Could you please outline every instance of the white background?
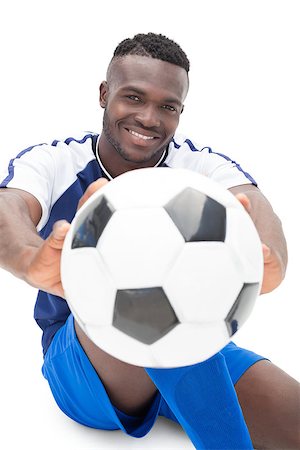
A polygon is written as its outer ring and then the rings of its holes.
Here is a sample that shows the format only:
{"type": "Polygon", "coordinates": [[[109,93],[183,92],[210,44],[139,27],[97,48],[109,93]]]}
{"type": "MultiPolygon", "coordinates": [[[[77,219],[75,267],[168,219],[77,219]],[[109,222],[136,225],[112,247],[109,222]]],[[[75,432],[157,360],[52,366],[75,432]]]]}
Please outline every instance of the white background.
{"type": "MultiPolygon", "coordinates": [[[[99,130],[102,116],[98,103],[98,85],[105,77],[106,68],[115,47],[123,39],[139,32],[160,32],[175,40],[183,47],[191,61],[191,86],[180,128],[185,134],[189,134],[202,145],[208,145],[240,162],[243,168],[252,174],[282,220],[289,247],[290,262],[285,282],[274,292],[259,298],[253,314],[234,341],[264,355],[300,381],[300,366],[298,358],[299,332],[298,256],[299,250],[298,188],[300,79],[299,58],[299,2],[290,0],[234,0],[180,1],[168,0],[102,2],[98,0],[23,1],[12,0],[1,2],[0,17],[1,66],[0,71],[0,110],[1,138],[0,163],[3,168],[10,156],[31,145],[62,136],[69,136],[76,130],[99,130]]],[[[160,418],[150,434],[141,441],[129,438],[120,432],[105,432],[87,429],[74,423],[59,411],[40,372],[42,361],[40,342],[41,334],[32,317],[36,291],[6,272],[0,271],[1,313],[1,360],[0,383],[1,415],[1,447],[6,449],[27,448],[91,449],[130,448],[194,448],[179,427],[160,418]]]]}

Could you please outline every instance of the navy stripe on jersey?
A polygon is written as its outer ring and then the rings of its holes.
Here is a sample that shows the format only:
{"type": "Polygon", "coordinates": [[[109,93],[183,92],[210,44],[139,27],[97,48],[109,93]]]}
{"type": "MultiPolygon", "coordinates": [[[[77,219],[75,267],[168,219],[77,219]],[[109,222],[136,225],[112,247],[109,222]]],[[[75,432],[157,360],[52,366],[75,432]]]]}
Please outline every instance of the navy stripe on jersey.
{"type": "Polygon", "coordinates": [[[95,134],[93,135],[92,136],[92,149],[95,156],[96,157],[97,148],[96,148],[99,135],[100,134],[95,134]]]}
{"type": "Polygon", "coordinates": [[[9,182],[13,179],[14,175],[14,162],[15,160],[20,158],[25,154],[33,149],[33,148],[38,147],[42,145],[47,145],[44,143],[40,144],[38,144],[27,148],[23,150],[14,158],[10,160],[8,167],[8,175],[0,184],[0,188],[5,187],[6,187],[9,182]]]}
{"type": "Polygon", "coordinates": [[[53,225],[57,220],[64,219],[71,222],[76,212],[78,203],[80,199],[90,184],[99,178],[103,176],[100,166],[96,160],[91,160],[82,171],[77,174],[77,179],[58,199],[51,208],[51,214],[48,221],[40,232],[41,237],[46,238],[51,232],[53,225]]]}
{"type": "MultiPolygon", "coordinates": [[[[185,139],[184,143],[187,143],[191,150],[194,151],[200,151],[204,149],[198,150],[195,146],[190,139],[185,139]]],[[[174,138],[174,136],[172,140],[172,141],[174,145],[175,148],[178,149],[180,148],[182,144],[181,145],[177,143],[176,142],[174,138]]],[[[205,146],[204,148],[206,148],[205,146]]]]}
{"type": "Polygon", "coordinates": [[[192,140],[187,139],[186,138],[185,143],[187,143],[191,150],[194,151],[199,151],[194,145],[191,141],[192,140]]]}
{"type": "Polygon", "coordinates": [[[214,152],[210,147],[207,147],[209,152],[209,153],[216,154],[222,157],[228,161],[229,161],[234,164],[236,168],[244,174],[249,180],[253,184],[256,186],[258,186],[257,185],[256,181],[252,178],[250,174],[244,171],[240,165],[235,161],[232,160],[232,159],[221,153],[214,152]]]}
{"type": "Polygon", "coordinates": [[[94,134],[90,133],[90,134],[85,135],[81,140],[70,137],[63,141],[55,140],[53,141],[51,145],[56,147],[59,142],[63,142],[68,145],[72,142],[74,141],[81,144],[85,143],[87,139],[92,138],[93,138],[94,134]]]}
{"type": "Polygon", "coordinates": [[[174,138],[173,136],[172,141],[173,143],[175,148],[177,149],[180,148],[180,145],[176,143],[176,142],[174,138]]]}

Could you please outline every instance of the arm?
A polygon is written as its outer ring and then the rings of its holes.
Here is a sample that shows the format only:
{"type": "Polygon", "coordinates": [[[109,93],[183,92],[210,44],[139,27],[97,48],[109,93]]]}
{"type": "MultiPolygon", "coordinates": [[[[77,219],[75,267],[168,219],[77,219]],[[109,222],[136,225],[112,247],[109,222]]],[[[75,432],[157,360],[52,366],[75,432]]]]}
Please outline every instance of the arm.
{"type": "Polygon", "coordinates": [[[62,296],[63,292],[60,280],[60,273],[59,268],[61,251],[64,239],[70,225],[65,221],[61,221],[55,224],[53,231],[47,240],[45,241],[39,236],[35,228],[41,217],[41,206],[34,196],[22,190],[5,188],[0,190],[0,266],[35,287],[45,290],[54,294],[62,296]]]}
{"type": "Polygon", "coordinates": [[[252,185],[248,184],[233,187],[229,189],[238,198],[249,213],[256,227],[263,246],[264,264],[264,275],[261,293],[266,293],[270,292],[278,286],[284,278],[287,264],[287,249],[286,242],[282,228],[281,221],[274,212],[269,202],[259,189],[252,185]]]}
{"type": "MultiPolygon", "coordinates": [[[[22,190],[5,188],[0,190],[0,267],[9,271],[29,284],[40,289],[58,296],[64,297],[64,293],[61,281],[60,272],[60,264],[61,254],[65,237],[71,225],[66,220],[61,220],[55,223],[52,232],[45,241],[37,233],[36,228],[42,213],[41,206],[37,199],[30,194],[22,190]]],[[[97,190],[107,183],[106,179],[100,178],[89,186],[79,203],[79,207],[97,190]]]]}

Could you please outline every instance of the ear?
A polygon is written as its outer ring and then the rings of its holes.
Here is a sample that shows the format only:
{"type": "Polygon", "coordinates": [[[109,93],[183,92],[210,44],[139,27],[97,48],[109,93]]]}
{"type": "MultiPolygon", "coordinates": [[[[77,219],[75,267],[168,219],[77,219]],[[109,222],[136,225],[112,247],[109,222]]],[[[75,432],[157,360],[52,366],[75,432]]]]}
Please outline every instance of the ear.
{"type": "Polygon", "coordinates": [[[103,108],[105,108],[107,104],[108,89],[108,85],[106,81],[104,81],[100,84],[99,91],[100,94],[99,98],[100,106],[103,108]]]}

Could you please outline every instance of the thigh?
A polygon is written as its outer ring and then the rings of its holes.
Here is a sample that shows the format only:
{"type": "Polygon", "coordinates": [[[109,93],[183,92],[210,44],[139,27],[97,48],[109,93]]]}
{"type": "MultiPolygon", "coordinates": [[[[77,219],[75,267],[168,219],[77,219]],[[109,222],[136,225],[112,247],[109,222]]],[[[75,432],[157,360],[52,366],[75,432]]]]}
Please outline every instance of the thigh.
{"type": "Polygon", "coordinates": [[[110,399],[114,406],[126,414],[136,416],[142,417],[147,413],[158,393],[156,387],[145,371],[144,368],[129,364],[115,358],[101,349],[93,343],[75,320],[75,329],[78,340],[88,358],[101,380],[110,399]]]}
{"type": "Polygon", "coordinates": [[[260,449],[278,449],[282,450],[291,449],[300,450],[300,387],[299,383],[283,371],[270,362],[265,360],[258,362],[249,368],[240,378],[235,386],[239,401],[255,448],[260,449]]]}
{"type": "Polygon", "coordinates": [[[42,371],[44,376],[48,382],[55,400],[62,411],[72,419],[86,426],[103,429],[119,429],[118,422],[116,415],[108,401],[105,391],[98,377],[85,354],[76,341],[71,315],[65,325],[57,331],[46,353],[42,371]]]}
{"type": "Polygon", "coordinates": [[[57,404],[64,413],[77,422],[90,427],[108,430],[120,429],[131,436],[140,437],[148,433],[156,419],[160,402],[160,395],[155,397],[146,414],[141,417],[130,416],[119,410],[114,406],[101,380],[77,338],[74,327],[74,320],[71,314],[65,325],[58,330],[46,354],[42,371],[48,382],[57,404]]]}

